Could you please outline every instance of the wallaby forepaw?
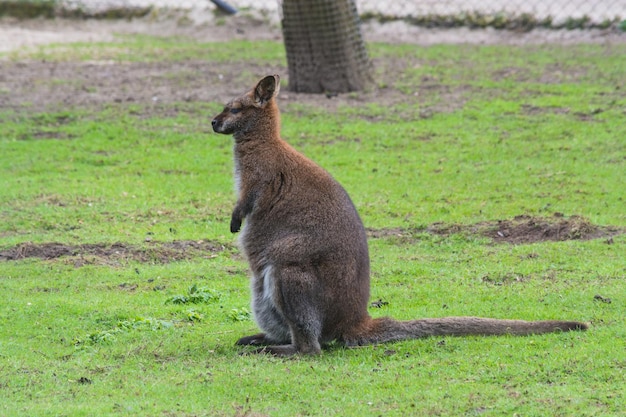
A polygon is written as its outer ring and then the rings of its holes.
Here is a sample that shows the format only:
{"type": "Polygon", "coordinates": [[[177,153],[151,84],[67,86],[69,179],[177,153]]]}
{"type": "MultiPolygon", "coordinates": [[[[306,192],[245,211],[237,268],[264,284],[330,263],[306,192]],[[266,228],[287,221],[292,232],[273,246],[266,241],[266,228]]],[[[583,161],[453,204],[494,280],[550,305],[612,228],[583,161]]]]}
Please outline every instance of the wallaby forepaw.
{"type": "Polygon", "coordinates": [[[232,218],[231,221],[230,225],[230,229],[231,233],[236,233],[240,231],[242,222],[241,219],[232,218]]]}

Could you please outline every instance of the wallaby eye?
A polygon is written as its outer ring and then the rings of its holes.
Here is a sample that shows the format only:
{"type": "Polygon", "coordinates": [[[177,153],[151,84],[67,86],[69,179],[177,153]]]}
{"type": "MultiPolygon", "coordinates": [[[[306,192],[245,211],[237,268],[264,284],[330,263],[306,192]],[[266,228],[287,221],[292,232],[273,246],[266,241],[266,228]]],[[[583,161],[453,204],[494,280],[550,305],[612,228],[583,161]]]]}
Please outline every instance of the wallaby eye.
{"type": "Polygon", "coordinates": [[[230,111],[231,114],[236,114],[240,112],[241,112],[242,109],[240,108],[231,108],[230,111]]]}

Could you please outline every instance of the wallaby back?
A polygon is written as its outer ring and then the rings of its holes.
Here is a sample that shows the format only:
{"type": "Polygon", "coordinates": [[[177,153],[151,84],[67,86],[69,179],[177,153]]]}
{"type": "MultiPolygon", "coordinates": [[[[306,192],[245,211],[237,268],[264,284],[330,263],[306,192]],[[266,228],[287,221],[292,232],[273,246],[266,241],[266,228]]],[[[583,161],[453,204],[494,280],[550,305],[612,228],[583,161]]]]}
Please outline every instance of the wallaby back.
{"type": "Polygon", "coordinates": [[[367,312],[369,296],[369,257],[365,230],[356,209],[344,188],[324,170],[283,141],[280,136],[280,115],[275,98],[280,90],[280,76],[274,75],[261,79],[253,89],[230,101],[211,123],[215,132],[233,135],[236,185],[238,196],[231,218],[230,228],[232,233],[240,232],[239,244],[250,265],[251,273],[252,307],[256,321],[263,333],[242,338],[237,344],[266,346],[258,351],[282,355],[319,353],[323,344],[335,339],[351,346],[438,335],[474,335],[525,334],[586,329],[586,325],[578,322],[548,321],[531,322],[467,317],[416,320],[403,322],[388,318],[372,319],[367,312]]]}

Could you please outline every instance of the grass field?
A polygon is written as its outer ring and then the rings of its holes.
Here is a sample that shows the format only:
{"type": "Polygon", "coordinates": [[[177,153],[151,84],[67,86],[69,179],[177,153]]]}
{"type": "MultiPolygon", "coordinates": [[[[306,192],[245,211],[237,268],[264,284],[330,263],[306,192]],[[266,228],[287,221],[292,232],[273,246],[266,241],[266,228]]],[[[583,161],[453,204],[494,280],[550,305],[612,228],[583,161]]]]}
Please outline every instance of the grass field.
{"type": "Polygon", "coordinates": [[[329,99],[282,92],[283,137],[342,181],[359,209],[371,236],[373,316],[389,315],[401,319],[463,315],[526,319],[573,319],[590,323],[589,332],[525,337],[434,338],[353,349],[332,345],[321,356],[286,359],[241,354],[235,340],[257,330],[250,316],[247,268],[227,230],[234,201],[230,139],[210,132],[210,121],[227,98],[252,86],[260,76],[279,70],[286,75],[283,47],[279,42],[201,44],[192,40],[128,36],[111,43],[56,45],[4,55],[0,64],[5,83],[0,97],[13,105],[0,108],[0,350],[0,415],[7,416],[370,416],[456,416],[460,415],[527,416],[624,416],[626,365],[626,45],[466,46],[369,45],[377,82],[369,91],[329,99]],[[140,84],[131,101],[111,99],[140,84]],[[32,71],[30,79],[11,84],[11,75],[32,71]],[[143,91],[158,86],[160,101],[143,91]]]}

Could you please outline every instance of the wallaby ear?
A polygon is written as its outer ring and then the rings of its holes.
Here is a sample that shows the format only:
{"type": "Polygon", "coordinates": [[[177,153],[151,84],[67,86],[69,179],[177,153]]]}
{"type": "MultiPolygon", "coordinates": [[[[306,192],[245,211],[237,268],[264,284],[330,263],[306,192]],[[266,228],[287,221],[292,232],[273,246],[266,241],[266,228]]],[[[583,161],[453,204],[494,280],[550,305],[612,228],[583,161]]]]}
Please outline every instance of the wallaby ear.
{"type": "Polygon", "coordinates": [[[279,75],[269,75],[260,80],[254,90],[254,98],[256,103],[263,105],[277,95],[278,95],[280,88],[280,79],[279,75]]]}

